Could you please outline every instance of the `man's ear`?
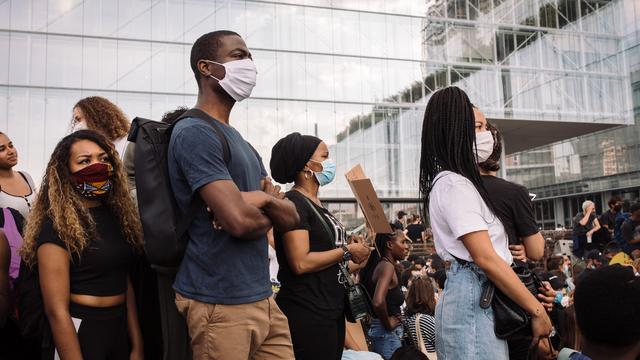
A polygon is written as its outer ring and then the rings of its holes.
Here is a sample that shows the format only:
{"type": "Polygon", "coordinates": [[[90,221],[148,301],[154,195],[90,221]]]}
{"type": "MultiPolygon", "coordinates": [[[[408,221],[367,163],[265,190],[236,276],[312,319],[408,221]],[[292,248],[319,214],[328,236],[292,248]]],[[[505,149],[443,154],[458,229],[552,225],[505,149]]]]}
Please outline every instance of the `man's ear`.
{"type": "Polygon", "coordinates": [[[197,68],[202,78],[203,77],[208,77],[210,74],[211,76],[211,72],[208,68],[208,64],[206,61],[200,60],[199,60],[197,64],[197,68]]]}

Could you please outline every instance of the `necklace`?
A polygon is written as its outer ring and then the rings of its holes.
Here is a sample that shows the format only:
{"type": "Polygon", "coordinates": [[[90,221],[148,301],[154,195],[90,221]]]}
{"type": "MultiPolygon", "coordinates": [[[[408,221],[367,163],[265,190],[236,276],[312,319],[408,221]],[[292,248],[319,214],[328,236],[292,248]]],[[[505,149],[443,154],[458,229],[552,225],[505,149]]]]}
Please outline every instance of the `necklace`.
{"type": "Polygon", "coordinates": [[[294,184],[293,189],[299,192],[314,202],[314,203],[319,205],[319,201],[316,201],[316,197],[312,196],[307,190],[302,187],[294,184]]]}

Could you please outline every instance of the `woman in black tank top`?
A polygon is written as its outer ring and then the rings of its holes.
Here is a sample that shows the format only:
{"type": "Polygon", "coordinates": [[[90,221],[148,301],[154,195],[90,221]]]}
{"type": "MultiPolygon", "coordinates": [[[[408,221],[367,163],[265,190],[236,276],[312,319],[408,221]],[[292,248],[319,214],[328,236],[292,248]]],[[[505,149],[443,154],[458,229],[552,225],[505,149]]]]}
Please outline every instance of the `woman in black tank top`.
{"type": "Polygon", "coordinates": [[[401,339],[403,332],[400,307],[404,302],[404,297],[401,289],[400,278],[397,266],[399,261],[405,258],[408,253],[409,247],[405,236],[400,230],[392,234],[377,234],[375,242],[377,250],[372,253],[366,267],[361,272],[361,279],[373,299],[374,315],[369,333],[373,346],[373,351],[389,359],[397,348],[401,347],[401,339]]]}

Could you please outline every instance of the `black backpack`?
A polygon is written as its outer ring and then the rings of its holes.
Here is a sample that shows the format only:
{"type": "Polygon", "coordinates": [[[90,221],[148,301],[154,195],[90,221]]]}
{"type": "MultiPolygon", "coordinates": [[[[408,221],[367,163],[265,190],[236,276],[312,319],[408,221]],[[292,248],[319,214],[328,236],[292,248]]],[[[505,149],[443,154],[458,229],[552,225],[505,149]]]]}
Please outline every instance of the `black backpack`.
{"type": "Polygon", "coordinates": [[[188,117],[198,118],[211,126],[223,145],[223,159],[228,166],[230,159],[230,151],[228,142],[222,131],[218,122],[203,111],[198,109],[190,109],[184,113],[171,125],[165,123],[137,117],[133,119],[127,140],[135,143],[134,159],[137,200],[144,235],[146,256],[149,262],[154,265],[169,267],[178,267],[185,252],[187,241],[186,231],[198,212],[206,205],[198,193],[193,196],[187,212],[183,214],[179,211],[171,188],[168,170],[168,149],[172,131],[175,125],[181,120],[188,117]]]}
{"type": "Polygon", "coordinates": [[[44,305],[40,286],[38,268],[36,263],[32,268],[23,261],[20,266],[19,276],[16,282],[16,288],[18,295],[18,321],[21,334],[24,339],[39,342],[42,347],[50,347],[52,344],[52,337],[48,321],[44,311],[44,305]]]}

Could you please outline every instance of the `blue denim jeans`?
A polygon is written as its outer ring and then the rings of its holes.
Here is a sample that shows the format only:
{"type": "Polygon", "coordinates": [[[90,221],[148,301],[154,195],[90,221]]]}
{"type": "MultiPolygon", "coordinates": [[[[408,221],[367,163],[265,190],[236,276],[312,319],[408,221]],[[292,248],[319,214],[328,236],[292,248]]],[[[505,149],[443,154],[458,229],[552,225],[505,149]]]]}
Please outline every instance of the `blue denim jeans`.
{"type": "Polygon", "coordinates": [[[342,354],[342,356],[341,360],[382,360],[382,359],[379,354],[374,353],[366,351],[357,351],[345,349],[342,354]]]}
{"type": "Polygon", "coordinates": [[[393,353],[402,346],[401,339],[403,335],[403,327],[400,325],[391,331],[386,330],[379,319],[373,319],[368,334],[372,342],[373,347],[372,351],[379,354],[386,359],[390,359],[393,353]]]}
{"type": "Polygon", "coordinates": [[[493,312],[492,308],[482,309],[479,305],[479,301],[483,284],[487,279],[486,275],[473,263],[462,264],[453,261],[448,271],[444,290],[436,306],[435,316],[436,320],[436,348],[438,359],[443,360],[473,359],[480,360],[505,360],[509,359],[507,342],[496,337],[494,331],[493,312]]]}

